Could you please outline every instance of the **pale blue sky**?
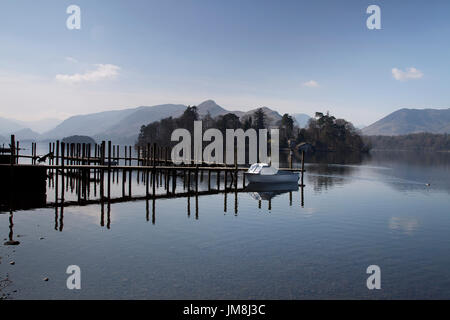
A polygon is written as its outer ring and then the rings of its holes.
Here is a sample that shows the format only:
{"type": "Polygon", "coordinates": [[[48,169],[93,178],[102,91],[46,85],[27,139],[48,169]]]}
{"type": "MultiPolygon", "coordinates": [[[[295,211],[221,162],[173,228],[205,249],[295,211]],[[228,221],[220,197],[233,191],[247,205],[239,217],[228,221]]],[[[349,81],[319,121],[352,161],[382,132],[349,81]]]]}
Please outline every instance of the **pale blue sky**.
{"type": "Polygon", "coordinates": [[[441,108],[450,106],[450,63],[450,1],[298,1],[203,0],[153,1],[144,0],[122,1],[62,0],[46,1],[1,0],[0,10],[0,116],[28,120],[49,117],[63,118],[75,114],[163,103],[197,104],[209,98],[228,109],[249,109],[261,106],[269,106],[281,112],[312,114],[316,111],[329,111],[339,117],[343,117],[357,124],[369,124],[401,107],[441,108]],[[380,5],[382,30],[368,30],[366,26],[366,8],[372,4],[380,5]],[[67,30],[66,25],[66,9],[71,3],[81,7],[81,30],[67,30]],[[410,78],[394,79],[392,68],[408,73],[408,68],[416,68],[410,78]]]}

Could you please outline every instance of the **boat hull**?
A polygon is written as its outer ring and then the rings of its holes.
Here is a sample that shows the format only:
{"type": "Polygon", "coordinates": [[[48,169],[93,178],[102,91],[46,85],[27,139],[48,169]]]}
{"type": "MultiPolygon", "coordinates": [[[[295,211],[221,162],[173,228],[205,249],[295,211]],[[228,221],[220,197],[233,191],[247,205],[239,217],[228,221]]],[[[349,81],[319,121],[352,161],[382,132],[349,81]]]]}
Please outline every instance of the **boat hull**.
{"type": "Polygon", "coordinates": [[[273,175],[264,175],[248,173],[244,173],[246,177],[250,183],[297,183],[299,179],[299,173],[283,171],[279,171],[277,174],[273,175]]]}

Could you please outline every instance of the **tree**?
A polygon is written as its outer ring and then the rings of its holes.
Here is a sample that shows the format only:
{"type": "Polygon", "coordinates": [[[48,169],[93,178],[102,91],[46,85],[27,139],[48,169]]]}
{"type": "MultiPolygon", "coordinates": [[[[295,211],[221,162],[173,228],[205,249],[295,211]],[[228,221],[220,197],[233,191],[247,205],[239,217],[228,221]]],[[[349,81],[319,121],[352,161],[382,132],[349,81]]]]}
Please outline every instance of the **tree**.
{"type": "Polygon", "coordinates": [[[266,128],[266,116],[262,108],[259,108],[255,111],[254,116],[254,128],[257,130],[266,128]]]}

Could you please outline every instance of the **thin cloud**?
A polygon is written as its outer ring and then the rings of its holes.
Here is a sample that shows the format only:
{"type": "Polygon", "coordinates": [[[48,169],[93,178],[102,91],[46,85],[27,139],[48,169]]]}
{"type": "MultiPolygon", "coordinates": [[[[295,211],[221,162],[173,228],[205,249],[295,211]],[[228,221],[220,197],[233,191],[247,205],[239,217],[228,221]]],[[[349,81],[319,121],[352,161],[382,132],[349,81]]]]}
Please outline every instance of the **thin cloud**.
{"type": "Polygon", "coordinates": [[[405,81],[410,80],[419,79],[423,77],[423,73],[419,70],[413,67],[409,67],[411,68],[408,68],[404,71],[397,68],[393,68],[392,71],[393,78],[399,81],[405,81]]]}
{"type": "Polygon", "coordinates": [[[68,75],[60,74],[56,75],[56,80],[60,82],[73,84],[87,82],[95,82],[108,79],[113,79],[117,77],[119,73],[120,67],[114,65],[108,64],[97,64],[95,70],[89,71],[83,74],[78,74],[68,75]]]}
{"type": "Polygon", "coordinates": [[[65,57],[65,59],[67,62],[74,63],[78,63],[78,60],[72,57],[65,57]]]}
{"type": "Polygon", "coordinates": [[[319,87],[319,83],[318,82],[314,80],[310,80],[310,81],[305,82],[304,81],[303,86],[311,88],[314,88],[319,87]]]}

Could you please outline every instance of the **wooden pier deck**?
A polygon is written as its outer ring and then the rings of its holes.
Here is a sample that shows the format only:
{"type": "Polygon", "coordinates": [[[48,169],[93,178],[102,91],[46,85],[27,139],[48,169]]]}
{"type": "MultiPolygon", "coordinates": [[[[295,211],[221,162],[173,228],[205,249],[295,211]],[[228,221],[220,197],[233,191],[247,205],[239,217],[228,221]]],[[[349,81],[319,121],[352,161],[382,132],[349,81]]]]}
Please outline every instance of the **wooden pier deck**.
{"type": "MultiPolygon", "coordinates": [[[[1,148],[0,153],[0,171],[4,177],[8,175],[9,179],[2,179],[1,184],[5,194],[15,197],[23,197],[24,184],[31,186],[31,190],[42,195],[46,190],[42,186],[49,177],[55,192],[55,203],[45,206],[61,205],[100,203],[106,201],[110,203],[126,201],[133,199],[141,200],[150,198],[159,199],[174,197],[186,197],[224,192],[242,192],[246,184],[244,172],[248,170],[248,165],[238,165],[235,157],[234,164],[213,163],[205,161],[196,164],[184,165],[173,164],[169,157],[169,148],[159,147],[156,143],[148,144],[145,148],[139,147],[113,145],[110,141],[95,145],[85,144],[67,144],[57,141],[49,144],[48,154],[38,156],[36,143],[32,143],[31,154],[23,154],[19,144],[12,135],[9,148],[1,148]],[[135,198],[132,194],[132,178],[134,172],[137,182],[142,182],[145,186],[145,195],[135,198]],[[120,174],[122,182],[122,197],[111,198],[111,192],[112,183],[118,181],[120,174]],[[65,192],[69,185],[72,191],[75,187],[75,192],[78,196],[78,200],[73,202],[64,202],[65,192]],[[198,187],[200,175],[203,181],[204,174],[208,176],[208,191],[200,191],[198,187]],[[95,191],[99,190],[100,199],[88,199],[89,191],[91,184],[95,191]],[[183,180],[183,191],[176,191],[177,179],[183,180]],[[161,195],[156,192],[156,185],[164,187],[165,194],[161,195]],[[211,176],[215,177],[216,189],[211,187],[211,176]],[[32,163],[21,163],[21,159],[28,160],[32,163]],[[223,180],[224,190],[219,189],[223,180]],[[123,149],[122,156],[119,149],[123,149]],[[34,184],[40,188],[33,188],[34,184]]],[[[301,172],[301,186],[303,186],[304,162],[304,153],[300,169],[292,167],[292,152],[288,168],[280,168],[280,170],[301,172]]],[[[19,201],[9,201],[16,207],[19,201]]]]}

